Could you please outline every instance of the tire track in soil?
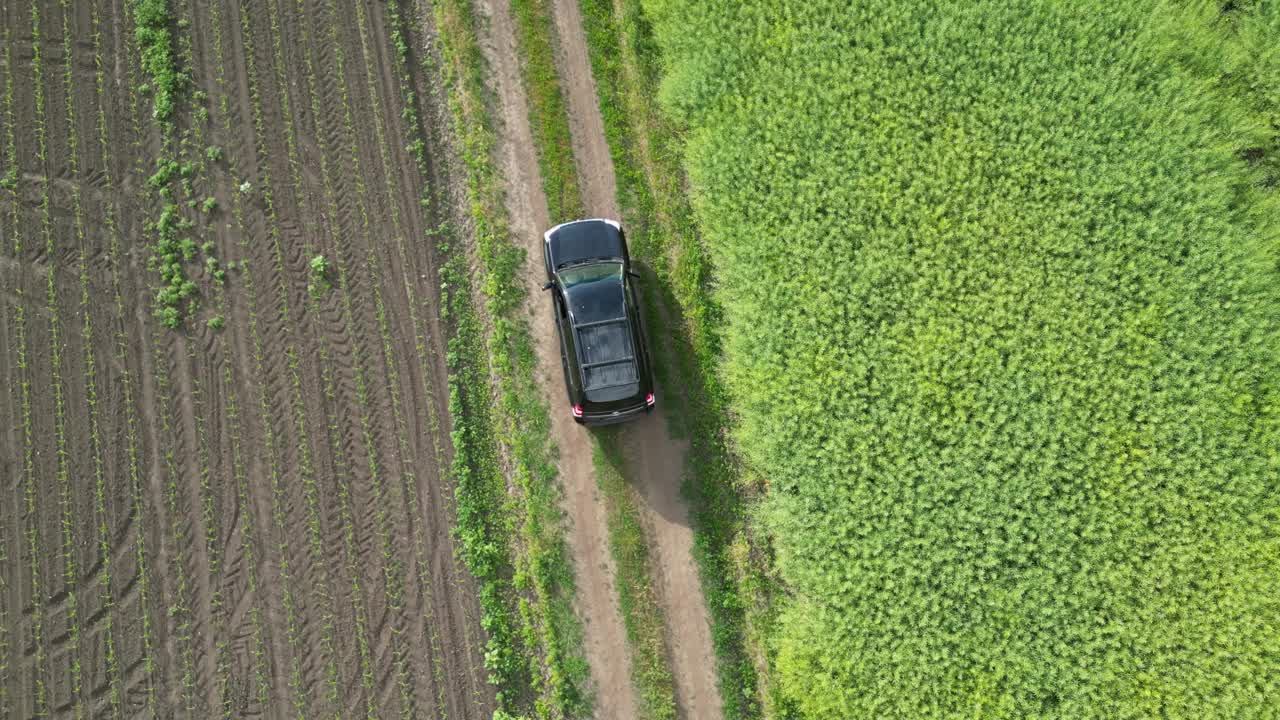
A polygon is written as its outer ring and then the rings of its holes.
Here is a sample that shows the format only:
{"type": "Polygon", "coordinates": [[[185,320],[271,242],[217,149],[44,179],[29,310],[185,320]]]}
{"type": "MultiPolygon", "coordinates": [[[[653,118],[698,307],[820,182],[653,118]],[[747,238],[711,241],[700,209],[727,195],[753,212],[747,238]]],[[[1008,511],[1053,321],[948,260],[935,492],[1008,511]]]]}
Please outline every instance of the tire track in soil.
{"type": "MultiPolygon", "coordinates": [[[[400,402],[406,411],[405,427],[417,431],[408,433],[422,448],[432,447],[430,454],[414,450],[412,441],[405,455],[395,433],[399,423],[389,411],[391,392],[399,398],[429,396],[424,380],[404,372],[394,386],[380,381],[379,374],[390,368],[373,331],[375,316],[368,305],[370,293],[382,292],[387,306],[388,328],[394,328],[393,336],[412,336],[410,329],[399,327],[397,321],[404,314],[397,310],[398,288],[409,282],[415,283],[430,305],[434,305],[434,271],[429,264],[409,275],[413,266],[398,266],[396,259],[387,257],[390,251],[379,238],[388,236],[385,220],[393,206],[375,192],[382,184],[378,173],[389,173],[378,146],[362,133],[350,132],[343,127],[342,112],[337,103],[338,87],[352,92],[357,127],[370,127],[370,113],[382,113],[388,118],[396,117],[398,111],[389,100],[390,92],[380,92],[381,101],[374,103],[360,98],[366,94],[360,89],[370,84],[360,74],[364,68],[353,65],[353,72],[334,74],[334,53],[360,58],[366,57],[354,29],[338,24],[343,30],[329,37],[330,24],[323,19],[327,13],[312,5],[307,15],[283,14],[285,28],[299,22],[315,24],[315,32],[302,33],[316,37],[314,66],[318,68],[316,109],[312,110],[309,87],[304,100],[292,94],[293,117],[299,119],[297,144],[303,163],[335,148],[352,147],[355,154],[342,150],[328,156],[345,156],[352,159],[351,167],[334,179],[334,204],[314,199],[320,194],[311,184],[324,182],[325,173],[316,174],[314,167],[301,168],[308,187],[301,203],[289,195],[289,172],[276,163],[271,170],[272,178],[281,178],[275,192],[281,218],[302,211],[303,204],[333,208],[325,219],[335,230],[335,241],[349,244],[348,256],[351,260],[351,284],[342,295],[355,295],[362,303],[352,316],[340,311],[335,303],[325,300],[314,317],[302,310],[302,321],[315,323],[314,332],[333,334],[335,395],[316,402],[324,406],[338,405],[337,413],[325,416],[326,426],[331,418],[338,427],[329,427],[311,436],[328,438],[330,445],[316,454],[317,472],[330,467],[339,473],[352,470],[344,467],[339,455],[356,458],[357,473],[345,490],[339,485],[337,493],[351,492],[353,519],[359,532],[351,549],[361,557],[350,566],[360,574],[360,593],[373,592],[369,609],[370,631],[381,640],[374,660],[376,705],[393,715],[396,708],[393,676],[383,674],[391,654],[387,642],[400,642],[392,628],[411,626],[412,620],[404,620],[402,615],[423,602],[416,593],[407,593],[405,609],[390,613],[380,590],[384,577],[383,570],[376,569],[370,552],[380,556],[374,495],[367,475],[366,460],[374,459],[381,473],[386,473],[384,491],[389,498],[397,489],[398,460],[417,467],[416,487],[436,484],[434,441],[423,446],[422,430],[430,421],[412,418],[410,402],[400,402]],[[352,420],[357,403],[352,397],[356,374],[366,373],[369,396],[369,432],[365,433],[352,420]],[[366,202],[370,224],[363,228],[360,219],[358,184],[362,180],[373,190],[366,202]],[[356,368],[370,362],[365,371],[356,368]],[[372,264],[362,262],[367,256],[372,259],[372,264]],[[366,273],[365,269],[377,270],[375,274],[366,273]]],[[[452,553],[429,541],[434,550],[428,553],[432,565],[446,565],[448,570],[427,570],[421,577],[447,580],[442,592],[434,593],[435,602],[443,597],[453,609],[464,608],[473,591],[466,579],[459,583],[449,582],[458,572],[453,566],[452,553]]],[[[413,524],[424,520],[430,525],[433,536],[440,537],[440,531],[450,523],[448,519],[432,506],[430,518],[412,519],[403,516],[403,504],[388,511],[387,530],[396,543],[394,554],[401,569],[408,568],[407,560],[413,553],[401,544],[401,538],[413,532],[413,524]]],[[[460,699],[456,673],[447,673],[452,716],[467,716],[492,695],[480,680],[480,687],[460,699]]],[[[481,637],[474,617],[463,612],[459,622],[441,629],[451,650],[472,639],[481,637]],[[463,630],[460,643],[458,628],[463,630]]],[[[284,236],[284,262],[291,277],[296,277],[296,266],[305,263],[296,235],[286,232],[284,236]]],[[[404,362],[403,357],[412,357],[412,345],[393,345],[393,363],[405,369],[417,365],[416,361],[404,362]]],[[[406,188],[399,200],[399,211],[407,215],[417,205],[416,194],[406,188]]],[[[414,675],[432,675],[420,650],[408,665],[414,675]]],[[[385,73],[385,55],[368,52],[367,59],[380,73],[385,73]]],[[[264,52],[260,49],[255,60],[261,77],[270,75],[264,52]]],[[[398,151],[391,164],[399,179],[406,174],[403,157],[398,151]]],[[[331,507],[324,512],[325,524],[332,528],[341,524],[331,507]]],[[[288,52],[289,76],[296,76],[301,59],[288,52]]],[[[344,699],[352,696],[351,689],[358,688],[358,670],[351,687],[343,687],[344,699]]],[[[268,147],[273,154],[282,144],[274,132],[268,147]]],[[[333,544],[340,539],[340,534],[327,529],[324,536],[333,544]]],[[[399,138],[388,130],[388,145],[398,146],[399,138]]],[[[269,109],[270,127],[275,129],[275,110],[269,109]]],[[[376,47],[384,43],[383,36],[371,35],[376,47]]],[[[425,703],[420,690],[416,699],[419,708],[425,703]]],[[[476,657],[474,648],[469,648],[466,657],[476,657]]],[[[378,86],[385,88],[389,83],[384,77],[378,86]]],[[[471,674],[471,664],[467,661],[466,674],[471,674]]],[[[372,24],[374,12],[365,15],[372,24]]],[[[414,222],[412,228],[421,228],[421,222],[414,222]]],[[[308,385],[308,408],[312,402],[308,385]]],[[[352,578],[351,574],[343,572],[343,578],[352,578]]],[[[443,350],[432,349],[443,357],[443,350]]],[[[274,278],[266,278],[269,287],[274,278]]]]}
{"type": "Polygon", "coordinates": [[[631,657],[619,605],[604,508],[595,482],[591,442],[584,428],[575,424],[564,410],[564,390],[556,384],[561,376],[552,315],[547,310],[541,289],[544,272],[541,266],[541,232],[551,225],[528,116],[528,102],[519,71],[515,36],[508,0],[480,0],[475,7],[488,21],[480,23],[480,43],[490,67],[499,104],[498,161],[505,182],[507,209],[512,234],[526,245],[525,278],[533,316],[531,324],[539,361],[538,380],[551,413],[551,432],[559,450],[558,466],[564,489],[564,502],[569,526],[568,543],[573,560],[577,591],[574,600],[575,610],[583,620],[584,647],[595,689],[595,708],[599,718],[635,719],[640,706],[631,677],[631,657]]]}

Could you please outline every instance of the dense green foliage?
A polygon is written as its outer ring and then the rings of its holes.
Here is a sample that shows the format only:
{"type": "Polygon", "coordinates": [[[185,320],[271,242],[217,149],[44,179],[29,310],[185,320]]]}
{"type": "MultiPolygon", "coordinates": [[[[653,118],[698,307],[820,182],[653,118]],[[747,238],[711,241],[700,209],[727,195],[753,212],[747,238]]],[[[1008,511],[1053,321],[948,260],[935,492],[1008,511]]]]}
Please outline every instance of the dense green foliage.
{"type": "Polygon", "coordinates": [[[161,122],[167,122],[173,115],[177,96],[186,82],[186,76],[178,70],[173,48],[173,40],[170,26],[173,21],[167,0],[133,0],[131,7],[136,28],[135,32],[144,70],[151,79],[153,86],[153,114],[155,119],[161,122]]]}
{"type": "MultiPolygon", "coordinates": [[[[186,315],[194,311],[198,303],[197,283],[189,277],[185,265],[196,259],[198,246],[193,238],[196,224],[190,217],[184,217],[174,197],[175,189],[193,210],[197,206],[193,182],[205,167],[202,159],[189,160],[188,140],[192,127],[180,128],[179,110],[190,82],[188,74],[181,69],[184,59],[189,62],[189,47],[175,39],[171,26],[177,22],[167,0],[132,0],[129,4],[140,65],[150,82],[148,86],[153,96],[152,116],[160,132],[161,146],[154,173],[146,181],[158,197],[159,215],[145,227],[151,242],[147,266],[159,274],[159,283],[154,292],[155,311],[161,323],[172,330],[180,327],[186,315]],[[186,53],[175,52],[175,46],[188,49],[186,53]]],[[[226,273],[218,267],[211,242],[202,246],[210,278],[221,285],[226,273]]],[[[203,201],[202,210],[209,215],[216,207],[216,200],[210,196],[203,201]]],[[[195,106],[203,101],[203,94],[196,92],[190,97],[195,106]]],[[[205,108],[197,108],[194,116],[207,118],[205,108]]],[[[218,159],[210,152],[209,163],[218,159]]]]}
{"type": "MultiPolygon", "coordinates": [[[[686,156],[700,228],[712,254],[725,320],[725,377],[740,419],[735,436],[744,455],[771,483],[764,513],[775,535],[782,572],[794,594],[775,639],[782,686],[794,709],[806,717],[1263,717],[1280,695],[1280,499],[1277,234],[1280,212],[1257,151],[1275,139],[1275,24],[1223,19],[1217,6],[1092,2],[885,3],[645,0],[668,67],[661,99],[691,130],[686,156]]],[[[1264,13],[1261,3],[1230,14],[1264,13]]]]}

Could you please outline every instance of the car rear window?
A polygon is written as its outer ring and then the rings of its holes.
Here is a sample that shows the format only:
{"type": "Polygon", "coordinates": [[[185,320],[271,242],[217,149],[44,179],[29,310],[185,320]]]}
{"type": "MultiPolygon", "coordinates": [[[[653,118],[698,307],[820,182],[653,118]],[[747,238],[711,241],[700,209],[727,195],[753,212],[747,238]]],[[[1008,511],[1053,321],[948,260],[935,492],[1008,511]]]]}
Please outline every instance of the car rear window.
{"type": "Polygon", "coordinates": [[[627,322],[624,318],[614,322],[580,328],[578,332],[579,349],[584,369],[584,389],[589,391],[638,381],[638,371],[634,358],[634,350],[627,322]]]}

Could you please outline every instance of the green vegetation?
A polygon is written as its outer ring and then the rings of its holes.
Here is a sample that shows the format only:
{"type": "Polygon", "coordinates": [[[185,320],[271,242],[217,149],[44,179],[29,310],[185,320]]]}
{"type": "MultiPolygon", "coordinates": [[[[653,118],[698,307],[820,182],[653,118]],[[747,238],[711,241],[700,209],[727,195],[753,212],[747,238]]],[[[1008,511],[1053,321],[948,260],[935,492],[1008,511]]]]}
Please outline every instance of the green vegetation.
{"type": "Polygon", "coordinates": [[[1260,716],[1280,691],[1277,540],[1280,500],[1275,493],[1280,427],[1276,266],[1280,212],[1268,175],[1276,134],[1273,71],[1280,34],[1266,4],[1242,5],[1223,18],[1216,6],[1089,2],[798,4],[645,0],[668,69],[660,99],[690,131],[686,157],[699,227],[714,260],[724,317],[725,380],[737,417],[736,446],[770,484],[761,515],[772,533],[789,596],[773,638],[781,714],[814,718],[959,716],[1005,717],[1260,716]]]}
{"type": "Polygon", "coordinates": [[[1192,30],[1179,38],[1189,44],[1183,56],[1186,61],[1196,62],[1196,56],[1212,58],[1222,64],[1215,77],[1223,91],[1241,99],[1249,112],[1263,124],[1258,140],[1240,148],[1240,156],[1259,173],[1261,187],[1274,193],[1280,190],[1280,94],[1276,86],[1276,78],[1280,77],[1280,52],[1277,48],[1277,39],[1280,35],[1280,5],[1264,0],[1225,3],[1221,16],[1208,10],[1203,23],[1191,25],[1192,30]]]}
{"type": "MultiPolygon", "coordinates": [[[[14,89],[13,72],[5,72],[3,94],[0,98],[4,121],[3,164],[4,180],[0,182],[0,190],[4,190],[6,208],[0,215],[0,231],[12,238],[14,257],[21,257],[21,238],[17,231],[19,202],[16,191],[18,173],[13,101],[14,89]]],[[[29,396],[29,383],[27,379],[25,318],[21,301],[14,304],[14,329],[11,334],[7,361],[16,366],[20,390],[15,394],[11,388],[11,403],[19,404],[15,395],[21,398],[23,464],[12,463],[16,487],[21,486],[30,493],[30,483],[26,465],[32,431],[29,396]]],[[[8,589],[8,573],[0,573],[0,643],[0,715],[9,716],[11,705],[8,688],[14,661],[14,642],[10,638],[10,604],[8,589]]],[[[5,68],[12,68],[12,29],[7,24],[0,30],[5,68]]],[[[16,532],[22,527],[6,523],[6,527],[0,531],[0,567],[9,561],[9,537],[10,527],[16,532]]],[[[20,557],[21,549],[19,540],[15,545],[15,557],[20,557]]],[[[21,289],[14,287],[15,296],[21,298],[21,289]]],[[[15,441],[19,434],[15,426],[15,441]]],[[[20,413],[14,411],[15,421],[20,413]]]]}
{"type": "MultiPolygon", "coordinates": [[[[23,489],[25,516],[22,520],[23,546],[27,551],[31,590],[31,629],[33,684],[31,703],[35,714],[48,714],[48,655],[45,646],[45,599],[47,579],[42,576],[40,532],[37,526],[40,492],[35,466],[36,449],[32,405],[34,368],[28,353],[28,326],[24,304],[18,301],[14,308],[14,361],[20,375],[23,461],[18,477],[23,489]]],[[[4,100],[6,124],[7,155],[10,166],[6,176],[15,180],[7,188],[9,197],[6,227],[13,240],[13,257],[22,257],[24,250],[20,201],[16,180],[20,175],[14,137],[15,119],[12,73],[7,73],[4,100]]],[[[45,164],[47,137],[44,114],[43,73],[38,11],[32,6],[32,67],[40,167],[45,164]]],[[[4,26],[6,67],[13,67],[12,28],[7,22],[4,26]]],[[[42,193],[43,223],[49,223],[47,178],[42,193]]],[[[19,300],[24,299],[25,292],[19,287],[16,291],[19,300]]]]}
{"type": "MultiPolygon", "coordinates": [[[[162,324],[174,330],[181,326],[184,316],[195,309],[197,286],[187,275],[184,264],[196,258],[196,244],[189,236],[196,224],[191,220],[182,217],[178,204],[173,201],[173,181],[195,206],[192,179],[197,167],[191,162],[179,163],[186,141],[180,142],[176,113],[181,96],[190,83],[189,78],[180,68],[180,56],[175,51],[176,42],[170,27],[176,23],[166,0],[131,0],[129,8],[134,27],[134,38],[142,69],[151,82],[146,88],[152,90],[153,116],[161,132],[162,146],[154,172],[146,182],[160,198],[161,209],[157,218],[145,226],[151,241],[148,268],[159,272],[160,286],[155,292],[156,312],[162,324]]],[[[181,47],[189,51],[189,41],[184,37],[181,47]]],[[[206,213],[214,209],[206,203],[206,213]]]]}
{"type": "Polygon", "coordinates": [[[174,113],[178,96],[187,83],[187,76],[178,70],[173,50],[173,40],[170,26],[173,22],[167,0],[134,0],[131,4],[137,42],[141,55],[142,67],[151,80],[151,87],[140,88],[141,93],[153,88],[153,117],[162,123],[169,122],[174,113]]]}
{"type": "MultiPolygon", "coordinates": [[[[126,319],[133,309],[127,301],[123,283],[129,266],[121,225],[121,200],[107,205],[106,226],[110,235],[109,251],[112,279],[112,294],[115,306],[114,361],[122,369],[120,385],[125,408],[137,408],[137,379],[128,369],[127,357],[134,349],[135,340],[127,328],[126,319]]],[[[143,144],[150,131],[141,120],[145,117],[141,95],[137,90],[142,73],[130,16],[125,15],[122,35],[127,80],[123,99],[129,109],[128,156],[132,158],[129,171],[136,176],[144,175],[147,164],[143,144]]],[[[144,482],[141,412],[131,411],[126,414],[125,448],[127,460],[130,512],[139,519],[145,516],[147,501],[142,489],[144,482]]],[[[158,696],[160,665],[156,660],[156,634],[150,613],[142,613],[139,632],[142,646],[143,688],[147,712],[155,716],[159,710],[158,696]]],[[[157,595],[153,581],[147,533],[134,533],[133,554],[136,571],[139,605],[149,608],[157,595]]],[[[108,137],[105,103],[99,103],[98,132],[100,139],[108,137]]],[[[110,153],[117,145],[104,141],[101,147],[104,168],[111,168],[110,153]]],[[[138,189],[133,201],[145,202],[145,190],[138,189]]]]}
{"type": "Polygon", "coordinates": [[[332,288],[329,278],[331,267],[326,255],[320,254],[312,257],[308,264],[308,292],[313,297],[318,297],[332,288]]]}
{"type": "MultiPolygon", "coordinates": [[[[271,692],[266,665],[264,594],[260,589],[256,560],[263,539],[251,512],[244,517],[238,544],[246,560],[246,585],[254,599],[247,612],[251,639],[246,674],[253,677],[251,696],[262,702],[271,692]]],[[[230,449],[230,461],[237,501],[247,508],[249,482],[246,456],[250,454],[244,446],[239,394],[231,362],[225,356],[222,366],[223,385],[227,388],[227,432],[230,449]]],[[[234,119],[225,100],[230,93],[219,3],[210,5],[213,53],[222,129],[227,136],[232,136],[234,119]]],[[[247,315],[246,326],[253,344],[255,368],[261,378],[263,358],[261,333],[258,328],[257,292],[250,263],[245,260],[241,264],[247,315]]],[[[240,249],[245,252],[253,234],[247,224],[241,194],[232,193],[228,209],[238,231],[240,249]]],[[[221,718],[230,718],[233,712],[232,683],[227,673],[220,673],[217,682],[217,701],[221,718]]],[[[225,639],[215,645],[215,663],[220,670],[229,667],[230,647],[225,639]]],[[[223,606],[214,615],[214,628],[226,627],[228,618],[227,608],[223,606]]],[[[235,161],[228,157],[227,172],[235,177],[235,161]]],[[[230,260],[226,265],[229,270],[236,264],[230,260]]],[[[206,148],[206,160],[213,161],[206,148]]],[[[355,630],[358,638],[361,630],[358,624],[355,630]]],[[[219,555],[211,552],[211,560],[219,555]]],[[[264,404],[259,402],[260,413],[264,404]]]]}

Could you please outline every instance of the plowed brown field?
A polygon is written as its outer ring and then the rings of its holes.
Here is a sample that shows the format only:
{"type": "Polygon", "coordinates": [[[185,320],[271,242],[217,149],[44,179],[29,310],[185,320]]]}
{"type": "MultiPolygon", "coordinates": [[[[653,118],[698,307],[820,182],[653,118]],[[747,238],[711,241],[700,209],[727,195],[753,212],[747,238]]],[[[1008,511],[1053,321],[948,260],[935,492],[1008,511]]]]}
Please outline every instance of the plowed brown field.
{"type": "Polygon", "coordinates": [[[402,116],[407,82],[432,139],[441,125],[439,81],[417,65],[434,44],[427,1],[401,1],[414,68],[402,77],[385,2],[326,0],[171,0],[178,65],[190,73],[170,135],[152,117],[152,101],[127,0],[6,0],[0,3],[0,352],[0,717],[490,717],[494,699],[484,671],[475,587],[453,553],[448,399],[434,229],[450,217],[447,168],[429,141],[427,177],[405,147],[412,135],[402,116]],[[158,274],[147,265],[163,198],[147,181],[159,157],[176,157],[185,167],[169,194],[189,228],[182,232],[226,268],[225,284],[198,261],[186,265],[201,302],[179,331],[163,328],[152,310],[158,274]],[[313,256],[328,260],[327,287],[309,291],[313,256]]]}

